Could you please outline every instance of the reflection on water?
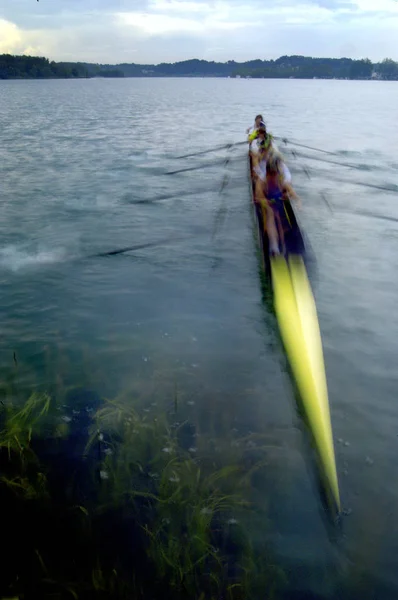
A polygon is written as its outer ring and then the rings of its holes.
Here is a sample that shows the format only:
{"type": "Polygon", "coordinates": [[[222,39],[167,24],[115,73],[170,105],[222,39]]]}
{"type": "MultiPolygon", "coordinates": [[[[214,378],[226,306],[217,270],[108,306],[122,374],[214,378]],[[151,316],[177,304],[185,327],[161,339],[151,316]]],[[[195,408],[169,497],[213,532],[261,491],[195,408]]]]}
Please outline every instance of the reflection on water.
{"type": "MultiPolygon", "coordinates": [[[[73,551],[80,557],[97,594],[119,594],[121,598],[130,583],[111,574],[115,559],[118,566],[153,560],[159,569],[154,586],[167,578],[169,589],[176,573],[145,537],[145,553],[131,547],[131,536],[122,535],[125,521],[98,519],[99,550],[108,576],[103,578],[92,551],[93,537],[75,547],[92,517],[110,498],[118,503],[127,489],[160,493],[148,465],[158,455],[165,460],[157,438],[143,459],[133,452],[142,452],[112,421],[103,438],[86,447],[97,427],[92,415],[115,399],[131,412],[146,437],[146,424],[164,428],[159,435],[171,437],[179,470],[167,472],[167,487],[196,474],[201,481],[226,466],[239,466],[240,491],[250,507],[238,507],[242,514],[223,514],[222,524],[194,522],[206,534],[219,529],[229,571],[221,586],[240,582],[252,586],[250,598],[261,598],[272,581],[286,598],[394,598],[397,587],[394,523],[398,490],[392,475],[396,463],[395,223],[352,214],[366,211],[397,218],[393,195],[341,181],[350,178],[377,185],[396,184],[396,170],[384,148],[397,148],[385,115],[396,104],[396,85],[378,82],[319,82],[198,80],[3,82],[0,107],[7,118],[1,135],[3,164],[0,274],[2,335],[0,344],[4,399],[21,408],[32,391],[50,393],[52,417],[45,421],[35,440],[39,464],[28,451],[30,441],[25,429],[23,455],[14,437],[12,466],[20,468],[26,450],[33,471],[24,474],[24,490],[5,483],[9,499],[41,496],[19,524],[1,593],[15,584],[17,559],[26,539],[26,561],[34,555],[36,579],[24,580],[33,598],[39,580],[52,579],[64,587],[39,589],[62,597],[75,589],[69,579],[82,576],[71,567],[73,551]],[[298,155],[289,159],[304,208],[298,215],[309,240],[316,268],[310,269],[324,343],[343,507],[347,510],[339,530],[331,532],[322,513],[310,448],[297,409],[273,313],[260,277],[249,204],[245,150],[236,149],[227,167],[215,161],[225,161],[225,151],[208,155],[214,166],[170,176],[163,172],[197,166],[201,158],[183,162],[172,157],[240,139],[247,119],[258,112],[258,98],[266,92],[278,104],[268,126],[276,133],[340,155],[314,155],[368,165],[366,171],[348,169],[298,155]],[[54,477],[52,495],[63,490],[50,514],[55,528],[42,540],[43,548],[34,545],[40,536],[32,515],[41,513],[47,490],[39,466],[48,480],[54,477]],[[95,254],[138,244],[154,243],[152,247],[116,256],[92,257],[95,254]],[[363,137],[362,124],[373,113],[381,136],[363,137]],[[303,132],[307,98],[316,85],[317,103],[303,132]],[[70,502],[82,507],[61,523],[57,506],[70,502]],[[231,540],[230,519],[239,520],[239,539],[231,540]],[[268,581],[243,576],[247,565],[268,581]],[[66,560],[71,570],[58,571],[57,559],[66,560]],[[114,446],[130,454],[125,461],[117,448],[113,455],[105,452],[114,446]],[[163,195],[161,203],[133,203],[163,195]],[[126,463],[134,463],[134,487],[126,463]],[[110,522],[118,535],[119,547],[112,537],[110,522]],[[17,369],[18,384],[7,374],[17,369]],[[380,100],[381,84],[390,91],[380,100]],[[65,481],[77,469],[72,486],[65,481]],[[116,468],[119,488],[110,470],[116,468]],[[332,210],[320,199],[325,194],[332,210]]],[[[172,518],[154,506],[159,502],[135,496],[140,518],[148,514],[153,527],[172,518]]],[[[212,549],[200,574],[205,597],[211,597],[206,577],[217,563],[212,549]]],[[[159,532],[164,549],[166,541],[181,536],[181,510],[172,533],[159,532]]],[[[144,526],[129,504],[122,516],[144,526]]],[[[236,485],[235,473],[225,478],[224,486],[236,485]]],[[[236,597],[249,587],[234,587],[236,597]]],[[[224,598],[225,588],[210,588],[224,598]]],[[[1,450],[3,472],[9,466],[1,450]]],[[[197,560],[203,547],[191,550],[197,560]]]]}

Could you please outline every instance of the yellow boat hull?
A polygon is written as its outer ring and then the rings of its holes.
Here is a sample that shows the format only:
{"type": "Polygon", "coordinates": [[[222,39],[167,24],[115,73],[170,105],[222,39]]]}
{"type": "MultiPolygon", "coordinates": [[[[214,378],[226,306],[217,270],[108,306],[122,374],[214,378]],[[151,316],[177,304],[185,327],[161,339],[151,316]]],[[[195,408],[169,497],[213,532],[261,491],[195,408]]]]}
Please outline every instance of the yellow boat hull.
{"type": "Polygon", "coordinates": [[[315,303],[303,260],[300,255],[290,255],[287,260],[282,256],[277,256],[270,259],[275,309],[283,342],[289,359],[290,364],[303,404],[318,453],[329,499],[333,502],[338,513],[340,509],[340,500],[331,423],[326,379],[321,338],[315,303]]]}
{"type": "MultiPolygon", "coordinates": [[[[283,256],[269,257],[268,240],[266,232],[266,215],[263,206],[260,211],[255,210],[255,218],[259,226],[260,241],[264,257],[264,266],[271,279],[275,310],[282,338],[315,445],[320,465],[320,472],[329,505],[337,514],[341,509],[328,397],[325,369],[320,331],[315,303],[302,255],[304,251],[303,242],[300,231],[291,207],[287,212],[288,220],[292,229],[286,238],[288,253],[288,259],[283,256]]],[[[251,177],[252,200],[255,207],[254,187],[251,177]]],[[[249,170],[252,175],[251,160],[249,155],[249,170]]]]}

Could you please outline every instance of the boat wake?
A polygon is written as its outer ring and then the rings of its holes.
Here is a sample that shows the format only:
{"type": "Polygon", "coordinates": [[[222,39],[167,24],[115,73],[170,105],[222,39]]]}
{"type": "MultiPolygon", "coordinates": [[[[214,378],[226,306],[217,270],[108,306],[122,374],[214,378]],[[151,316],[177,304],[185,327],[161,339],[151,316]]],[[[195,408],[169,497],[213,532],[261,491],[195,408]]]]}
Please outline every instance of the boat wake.
{"type": "Polygon", "coordinates": [[[30,268],[41,265],[52,264],[65,260],[67,256],[66,249],[59,248],[50,250],[46,249],[38,250],[35,252],[24,250],[15,245],[10,245],[0,249],[0,267],[7,270],[15,272],[28,268],[30,268]]]}

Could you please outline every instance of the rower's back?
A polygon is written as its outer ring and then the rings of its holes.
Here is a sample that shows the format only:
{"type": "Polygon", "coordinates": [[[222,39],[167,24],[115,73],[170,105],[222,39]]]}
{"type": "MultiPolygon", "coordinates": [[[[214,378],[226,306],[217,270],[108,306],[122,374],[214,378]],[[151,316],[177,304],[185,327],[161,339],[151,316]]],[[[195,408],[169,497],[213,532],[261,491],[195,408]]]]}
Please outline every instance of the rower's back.
{"type": "Polygon", "coordinates": [[[266,194],[268,199],[278,199],[282,198],[285,188],[283,179],[280,173],[280,166],[277,159],[267,161],[266,168],[266,178],[265,182],[266,186],[266,194]]]}

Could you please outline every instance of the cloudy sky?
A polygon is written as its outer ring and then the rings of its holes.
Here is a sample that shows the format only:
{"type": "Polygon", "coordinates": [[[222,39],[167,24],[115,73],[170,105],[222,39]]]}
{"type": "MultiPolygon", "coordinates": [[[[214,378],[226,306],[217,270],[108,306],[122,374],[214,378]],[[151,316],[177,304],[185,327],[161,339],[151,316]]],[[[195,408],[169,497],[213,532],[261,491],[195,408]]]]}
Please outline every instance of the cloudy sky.
{"type": "Polygon", "coordinates": [[[128,62],[143,63],[171,62],[193,58],[222,61],[233,59],[239,61],[261,58],[276,58],[282,55],[299,54],[311,56],[348,57],[356,58],[367,57],[375,61],[387,57],[398,60],[398,0],[38,0],[0,0],[0,53],[42,55],[54,60],[86,61],[108,63],[128,62]]]}

